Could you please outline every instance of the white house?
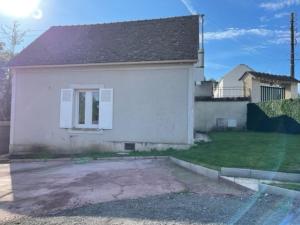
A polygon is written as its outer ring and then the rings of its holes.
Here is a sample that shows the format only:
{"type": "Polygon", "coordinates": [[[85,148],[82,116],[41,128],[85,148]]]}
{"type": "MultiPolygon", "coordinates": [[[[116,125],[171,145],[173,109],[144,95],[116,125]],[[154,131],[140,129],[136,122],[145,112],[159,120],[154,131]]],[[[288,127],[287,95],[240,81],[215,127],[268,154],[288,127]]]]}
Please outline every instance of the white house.
{"type": "Polygon", "coordinates": [[[194,96],[195,81],[203,80],[203,69],[198,66],[199,34],[199,16],[187,16],[173,18],[90,25],[64,26],[52,27],[14,58],[9,64],[13,72],[10,154],[22,154],[39,150],[43,148],[56,153],[72,153],[95,149],[115,151],[136,149],[143,150],[172,148],[185,148],[193,144],[194,96]]]}
{"type": "Polygon", "coordinates": [[[245,72],[249,71],[253,71],[253,69],[248,66],[244,64],[240,64],[234,68],[220,79],[218,85],[215,87],[214,92],[214,96],[215,98],[236,97],[243,97],[244,95],[244,91],[243,87],[244,87],[243,83],[244,82],[239,79],[244,75],[245,72]]]}

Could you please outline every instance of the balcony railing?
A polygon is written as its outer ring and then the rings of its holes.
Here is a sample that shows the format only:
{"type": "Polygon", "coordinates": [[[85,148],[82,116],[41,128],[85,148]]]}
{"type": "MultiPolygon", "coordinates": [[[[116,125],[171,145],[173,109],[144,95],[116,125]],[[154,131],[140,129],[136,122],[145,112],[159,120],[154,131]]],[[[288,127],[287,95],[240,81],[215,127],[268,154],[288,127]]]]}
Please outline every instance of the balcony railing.
{"type": "Polygon", "coordinates": [[[250,92],[247,94],[244,89],[245,88],[235,87],[228,87],[224,88],[219,87],[215,88],[214,87],[213,96],[215,98],[235,98],[246,97],[250,97],[250,92]]]}

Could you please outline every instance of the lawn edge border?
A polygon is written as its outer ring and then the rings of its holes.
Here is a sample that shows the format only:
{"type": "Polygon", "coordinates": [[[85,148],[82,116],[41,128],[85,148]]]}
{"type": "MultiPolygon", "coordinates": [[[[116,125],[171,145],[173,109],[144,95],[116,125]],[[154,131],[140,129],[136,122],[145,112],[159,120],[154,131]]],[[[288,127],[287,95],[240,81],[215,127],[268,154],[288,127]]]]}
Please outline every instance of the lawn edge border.
{"type": "Polygon", "coordinates": [[[170,161],[179,166],[189,170],[196,173],[212,179],[215,180],[219,180],[219,171],[207,168],[203,166],[198,165],[182,160],[179,159],[171,156],[169,157],[170,161]]]}
{"type": "Polygon", "coordinates": [[[232,168],[222,167],[220,173],[221,176],[237,177],[244,178],[256,179],[265,180],[284,181],[285,182],[300,182],[300,174],[296,173],[291,173],[279,172],[271,171],[259,170],[243,168],[232,168]]]}
{"type": "Polygon", "coordinates": [[[204,166],[194,164],[177,158],[171,156],[170,155],[169,160],[176,165],[195,173],[199,175],[201,175],[218,182],[221,181],[228,184],[232,185],[241,190],[243,190],[252,191],[252,190],[248,188],[248,187],[230,180],[224,179],[224,178],[220,176],[220,172],[217,170],[211,169],[204,166]]]}
{"type": "Polygon", "coordinates": [[[284,188],[271,185],[267,184],[264,184],[260,183],[259,186],[259,191],[262,193],[266,193],[276,195],[284,196],[294,198],[300,199],[300,191],[292,190],[284,188]]]}

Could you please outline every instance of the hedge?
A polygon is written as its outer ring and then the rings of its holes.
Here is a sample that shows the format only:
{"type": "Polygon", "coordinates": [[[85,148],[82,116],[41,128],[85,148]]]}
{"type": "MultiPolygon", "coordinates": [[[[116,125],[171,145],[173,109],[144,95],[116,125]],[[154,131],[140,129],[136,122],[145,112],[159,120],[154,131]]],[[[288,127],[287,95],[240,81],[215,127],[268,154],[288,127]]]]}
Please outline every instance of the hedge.
{"type": "Polygon", "coordinates": [[[255,104],[255,103],[248,103],[247,122],[247,126],[248,130],[256,131],[273,132],[296,133],[300,133],[300,99],[289,100],[280,100],[264,102],[255,104]]]}

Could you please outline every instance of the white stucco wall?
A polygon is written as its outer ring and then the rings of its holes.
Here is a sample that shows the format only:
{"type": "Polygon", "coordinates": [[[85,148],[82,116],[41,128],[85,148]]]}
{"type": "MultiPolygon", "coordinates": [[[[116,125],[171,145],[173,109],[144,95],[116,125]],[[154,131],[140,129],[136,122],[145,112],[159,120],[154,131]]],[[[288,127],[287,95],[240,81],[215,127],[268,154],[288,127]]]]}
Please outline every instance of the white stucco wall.
{"type": "Polygon", "coordinates": [[[236,120],[237,125],[236,129],[242,130],[246,128],[247,118],[247,107],[248,101],[228,101],[220,102],[204,101],[195,102],[195,130],[203,132],[209,132],[213,130],[217,130],[217,119],[236,120]]]}
{"type": "Polygon", "coordinates": [[[293,99],[298,98],[298,84],[296,83],[292,83],[289,88],[287,92],[288,92],[289,98],[293,99]]]}
{"type": "Polygon", "coordinates": [[[241,64],[237,66],[232,70],[223,76],[224,77],[220,80],[218,85],[214,93],[215,98],[230,97],[243,97],[244,93],[244,88],[243,83],[244,82],[239,80],[245,72],[250,71],[252,71],[252,69],[246,65],[242,64],[241,64]]]}
{"type": "Polygon", "coordinates": [[[258,80],[254,79],[252,79],[251,84],[252,85],[251,88],[251,102],[256,103],[261,102],[261,84],[258,80]]]}
{"type": "Polygon", "coordinates": [[[177,65],[171,64],[164,65],[105,66],[46,68],[24,69],[15,69],[12,110],[11,153],[33,146],[42,145],[64,152],[96,145],[100,146],[104,142],[133,142],[175,144],[191,144],[193,131],[193,86],[194,81],[193,66],[188,64],[177,65]],[[73,132],[69,130],[59,128],[60,102],[60,91],[65,88],[69,88],[73,85],[102,85],[106,88],[114,88],[113,117],[113,129],[96,132],[73,132]]]}

